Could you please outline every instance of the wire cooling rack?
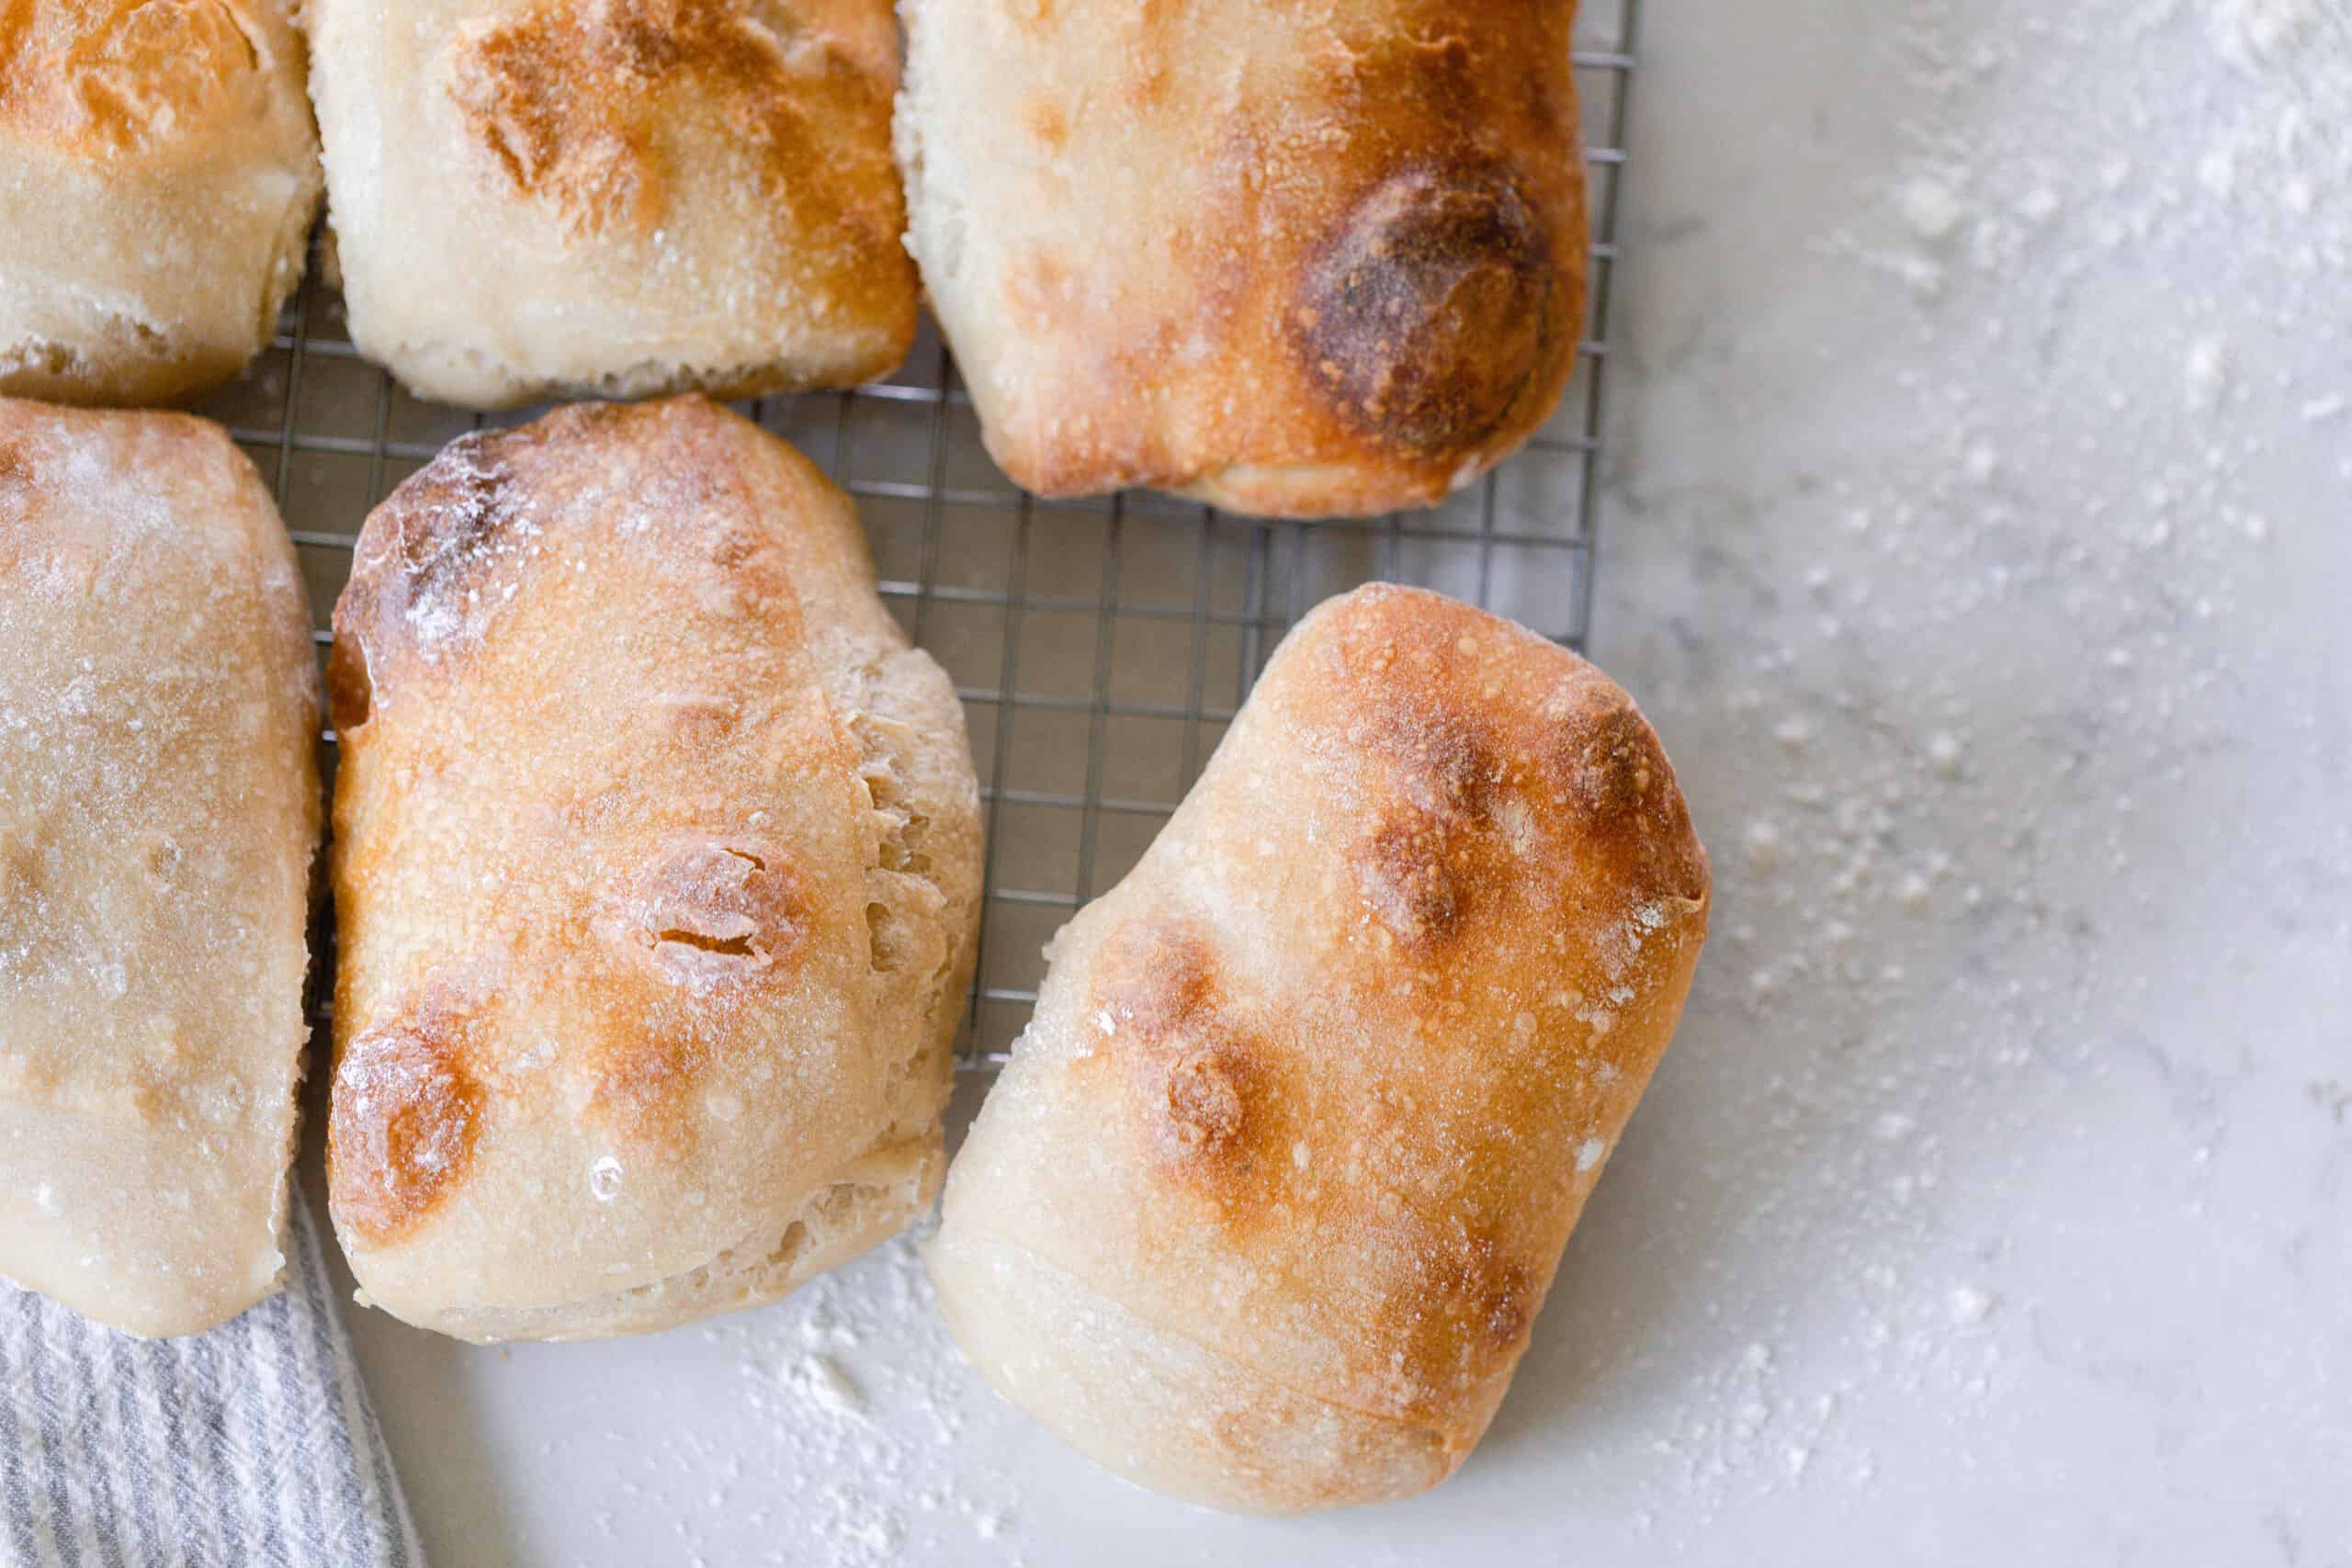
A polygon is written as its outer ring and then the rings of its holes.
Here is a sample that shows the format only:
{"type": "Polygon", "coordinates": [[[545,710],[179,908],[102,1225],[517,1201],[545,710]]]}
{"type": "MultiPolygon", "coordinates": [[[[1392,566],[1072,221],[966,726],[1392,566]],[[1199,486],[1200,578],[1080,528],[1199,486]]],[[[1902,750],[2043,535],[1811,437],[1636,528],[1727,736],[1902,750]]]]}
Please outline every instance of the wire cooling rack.
{"type": "MultiPolygon", "coordinates": [[[[1610,316],[1637,0],[1586,0],[1574,60],[1583,107],[1593,230],[1589,329],[1561,410],[1522,453],[1441,509],[1372,520],[1301,523],[1245,518],[1144,491],[1076,502],[1048,502],[1020,491],[989,460],[950,357],[928,322],[903,368],[878,384],[738,405],[764,426],[795,442],[859,501],[887,604],[956,681],[970,730],[986,820],[985,908],[979,961],[957,1050],[964,1071],[992,1071],[1027,1020],[1042,974],[1044,942],[1073,911],[1132,867],[1195,777],[1283,632],[1319,599],[1374,578],[1418,583],[1475,601],[1581,649],[1590,620],[1610,316]]],[[[362,521],[392,488],[464,431],[537,418],[540,408],[482,415],[417,400],[357,355],[344,326],[342,300],[313,265],[266,354],[207,405],[270,479],[302,559],[321,646],[362,521]]]]}

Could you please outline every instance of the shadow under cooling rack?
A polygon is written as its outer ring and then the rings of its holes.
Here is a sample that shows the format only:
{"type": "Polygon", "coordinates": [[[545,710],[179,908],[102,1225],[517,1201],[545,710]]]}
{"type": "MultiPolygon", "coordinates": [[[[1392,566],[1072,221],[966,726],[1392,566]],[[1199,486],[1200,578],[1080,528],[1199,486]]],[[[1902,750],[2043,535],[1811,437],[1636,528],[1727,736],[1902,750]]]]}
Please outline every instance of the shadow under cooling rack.
{"type": "MultiPolygon", "coordinates": [[[[1581,649],[1590,619],[1608,344],[1634,0],[1586,6],[1575,63],[1583,103],[1593,223],[1589,333],[1560,411],[1524,452],[1437,510],[1377,519],[1301,523],[1250,519],[1141,491],[1080,502],[1046,502],[1019,491],[985,456],[975,414],[930,323],[902,369],[881,384],[738,405],[765,427],[793,441],[858,499],[887,603],[954,679],[965,706],[987,814],[986,900],[979,965],[958,1047],[961,1066],[984,1071],[1000,1063],[1034,1004],[1046,941],[1071,912],[1131,868],[1196,776],[1283,633],[1318,600],[1374,578],[1417,583],[1469,599],[1581,649]]],[[[321,643],[364,516],[396,484],[464,431],[536,418],[537,409],[485,416],[417,400],[357,356],[344,328],[342,301],[313,269],[268,353],[209,404],[270,479],[302,558],[321,643]]]]}

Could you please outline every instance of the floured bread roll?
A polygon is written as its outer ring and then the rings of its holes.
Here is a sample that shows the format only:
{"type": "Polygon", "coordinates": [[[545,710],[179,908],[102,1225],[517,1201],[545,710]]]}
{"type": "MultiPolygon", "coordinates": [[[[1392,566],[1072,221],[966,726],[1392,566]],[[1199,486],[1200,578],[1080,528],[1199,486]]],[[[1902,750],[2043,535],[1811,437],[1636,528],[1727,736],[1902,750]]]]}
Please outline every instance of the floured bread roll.
{"type": "Polygon", "coordinates": [[[896,129],[915,254],[997,460],[1023,486],[1054,496],[1149,485],[1244,512],[1306,517],[1433,504],[1519,447],[1553,412],[1569,373],[1585,309],[1587,218],[1569,39],[1574,0],[1460,6],[1441,0],[1338,0],[1313,6],[1212,0],[1177,7],[1118,0],[905,0],[910,61],[896,129]]]}
{"type": "Polygon", "coordinates": [[[308,0],[312,73],[351,333],[360,349],[424,396],[484,408],[577,392],[625,397],[694,388],[729,397],[858,381],[896,367],[911,342],[918,307],[915,272],[901,243],[904,206],[888,140],[899,49],[888,0],[308,0]]]}
{"type": "Polygon", "coordinates": [[[1201,779],[1134,872],[1057,934],[1037,1010],[952,1168],[930,1269],[955,1337],[995,1386],[1102,1465],[1153,1489],[1232,1510],[1283,1514],[1404,1496],[1442,1481],[1475,1446],[1506,1390],[1575,1222],[1676,1024],[1707,927],[1710,874],[1665,754],[1628,696],[1589,663],[1507,622],[1431,593],[1373,586],[1325,604],[1286,640],[1201,779]]]}
{"type": "Polygon", "coordinates": [[[304,92],[302,51],[284,0],[12,0],[0,6],[0,392],[78,403],[148,403],[184,399],[232,375],[266,344],[281,304],[298,282],[321,185],[315,134],[304,92]]]}
{"type": "Polygon", "coordinates": [[[980,866],[978,792],[953,686],[882,607],[849,500],[786,444],[698,398],[645,406],[571,406],[520,429],[459,439],[368,517],[336,615],[328,687],[341,739],[334,859],[339,946],[329,1167],[334,1222],[365,1294],[406,1321],[467,1338],[571,1338],[646,1330],[774,1298],[899,1230],[929,1202],[939,1178],[950,1040],[972,964],[980,866]]]}
{"type": "Polygon", "coordinates": [[[320,828],[317,677],[307,608],[292,547],[253,467],[218,427],[179,414],[79,412],[0,398],[0,1273],[98,1320],[145,1337],[198,1333],[269,1294],[277,1280],[306,1026],[302,1010],[310,867],[320,828]]]}

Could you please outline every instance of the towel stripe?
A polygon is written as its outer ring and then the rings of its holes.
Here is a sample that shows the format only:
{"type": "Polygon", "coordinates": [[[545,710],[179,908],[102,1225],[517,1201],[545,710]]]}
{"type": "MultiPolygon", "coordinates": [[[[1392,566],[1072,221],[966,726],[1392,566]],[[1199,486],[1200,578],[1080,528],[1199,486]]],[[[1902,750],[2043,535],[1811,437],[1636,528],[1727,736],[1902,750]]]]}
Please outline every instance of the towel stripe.
{"type": "Polygon", "coordinates": [[[193,1376],[181,1363],[181,1353],[165,1345],[165,1354],[143,1357],[155,1374],[150,1381],[161,1422],[160,1462],[165,1476],[165,1488],[178,1526],[176,1546],[183,1560],[200,1562],[217,1556],[217,1543],[198,1510],[200,1500],[193,1495],[200,1467],[193,1461],[196,1454],[182,1428],[182,1396],[193,1376]]]}
{"type": "MultiPolygon", "coordinates": [[[[311,1466],[308,1483],[293,1485],[300,1496],[304,1540],[326,1540],[330,1522],[342,1516],[327,1509],[327,1498],[337,1495],[334,1464],[334,1405],[327,1404],[327,1363],[318,1355],[318,1337],[310,1332],[281,1336],[291,1369],[286,1378],[301,1407],[303,1457],[311,1466]]],[[[325,1262],[313,1262],[305,1239],[311,1233],[311,1209],[298,1191],[291,1202],[291,1228],[287,1234],[287,1293],[297,1296],[311,1326],[320,1325],[320,1314],[311,1307],[312,1269],[322,1269],[325,1262]]]]}
{"type": "MultiPolygon", "coordinates": [[[[17,1559],[29,1565],[42,1562],[35,1537],[36,1512],[30,1488],[29,1467],[25,1463],[26,1443],[15,1397],[0,1398],[0,1509],[5,1509],[12,1550],[17,1559]]],[[[0,1325],[0,1350],[5,1350],[11,1388],[19,1382],[18,1369],[28,1362],[29,1318],[14,1314],[0,1325]]]]}
{"type": "MultiPolygon", "coordinates": [[[[243,1358],[250,1370],[243,1407],[247,1421],[266,1446],[264,1472],[268,1476],[287,1476],[299,1461],[300,1435],[299,1410],[278,1371],[283,1343],[264,1336],[250,1319],[239,1321],[243,1358]]],[[[278,1483],[269,1488],[268,1505],[257,1510],[264,1554],[271,1568],[297,1568],[290,1557],[286,1513],[294,1501],[289,1494],[300,1488],[278,1483]]]]}
{"type": "Polygon", "coordinates": [[[121,1450],[110,1435],[105,1382],[96,1371],[97,1342],[94,1329],[75,1314],[61,1311],[64,1343],[70,1348],[73,1377],[77,1394],[76,1427],[83,1463],[87,1467],[96,1506],[88,1510],[96,1551],[103,1568],[124,1568],[125,1560],[119,1538],[119,1520],[131,1500],[120,1494],[113,1457],[121,1450]]]}
{"type": "MultiPolygon", "coordinates": [[[[344,1383],[340,1356],[325,1328],[324,1259],[316,1251],[315,1237],[306,1232],[298,1238],[305,1252],[305,1266],[300,1271],[301,1288],[311,1305],[311,1340],[321,1367],[322,1386],[328,1391],[338,1418],[330,1424],[329,1438],[342,1506],[338,1525],[345,1549],[358,1545],[374,1533],[368,1517],[369,1502],[364,1494],[361,1471],[356,1459],[350,1403],[344,1383]]],[[[381,1562],[369,1542],[368,1563],[381,1562]]]]}
{"type": "Polygon", "coordinates": [[[137,1539],[128,1561],[143,1564],[164,1561],[152,1508],[154,1484],[147,1443],[141,1439],[138,1416],[138,1382],[128,1340],[87,1323],[84,1325],[99,1369],[94,1377],[94,1387],[112,1387],[114,1397],[101,1442],[121,1460],[125,1491],[122,1511],[137,1539]]]}
{"type": "MultiPolygon", "coordinates": [[[[412,1553],[413,1538],[389,1461],[380,1441],[372,1413],[365,1404],[365,1391],[346,1337],[336,1335],[330,1343],[339,1371],[334,1382],[344,1393],[345,1420],[341,1424],[353,1450],[352,1460],[368,1496],[368,1506],[359,1515],[377,1556],[370,1560],[401,1568],[422,1562],[421,1553],[412,1553]]],[[[325,1264],[314,1229],[303,1235],[313,1267],[305,1271],[307,1287],[322,1296],[325,1264]]]]}
{"type": "Polygon", "coordinates": [[[423,1568],[424,1559],[333,1300],[316,1228],[298,1188],[288,1204],[288,1288],[225,1326],[194,1338],[145,1342],[95,1325],[64,1308],[0,1281],[0,1568],[423,1568]]]}
{"type": "Polygon", "coordinates": [[[68,1505],[67,1490],[68,1461],[64,1453],[57,1396],[50,1392],[52,1355],[45,1348],[51,1341],[51,1304],[37,1296],[32,1303],[37,1352],[28,1357],[27,1382],[38,1427],[40,1465],[45,1473],[47,1550],[63,1568],[83,1568],[73,1528],[76,1511],[68,1505]]]}

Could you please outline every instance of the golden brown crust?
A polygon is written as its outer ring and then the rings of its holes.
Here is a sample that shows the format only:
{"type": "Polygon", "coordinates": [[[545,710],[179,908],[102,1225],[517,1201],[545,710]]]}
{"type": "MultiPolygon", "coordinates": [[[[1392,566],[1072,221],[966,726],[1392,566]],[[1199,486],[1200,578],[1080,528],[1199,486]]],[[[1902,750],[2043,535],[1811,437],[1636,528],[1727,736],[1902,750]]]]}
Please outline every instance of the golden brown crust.
{"type": "Polygon", "coordinates": [[[1308,259],[1290,317],[1292,344],[1339,415],[1369,440],[1409,456],[1458,462],[1501,429],[1564,337],[1552,303],[1560,285],[1550,236],[1507,172],[1491,168],[1408,165],[1365,192],[1308,259]]]}
{"type": "MultiPolygon", "coordinates": [[[[1662,750],[1624,693],[1576,656],[1493,616],[1430,593],[1374,586],[1321,607],[1284,643],[1205,774],[1135,873],[1058,937],[1035,1022],[991,1098],[950,1179],[944,1248],[964,1232],[1012,1240],[1131,1313],[1336,1411],[1429,1434],[1441,1467],[1400,1472],[1428,1485],[1466,1455],[1501,1397],[1584,1198],[1672,1032],[1706,930],[1708,868],[1662,750]]],[[[1194,1448],[1163,1483],[1227,1506],[1278,1509],[1370,1499],[1392,1483],[1315,1470],[1271,1483],[1300,1416],[1277,1430],[1233,1435],[1209,1461],[1194,1448]]],[[[1072,1432],[1082,1446],[1150,1483],[1152,1455],[1122,1459],[1072,1432]]],[[[964,1316],[989,1314],[988,1289],[960,1278],[964,1316]]],[[[1199,1412],[1159,1411],[1172,1427],[1199,1412]]]]}
{"type": "Polygon", "coordinates": [[[0,0],[0,391],[66,403],[141,405],[178,401],[236,372],[262,345],[300,273],[320,185],[315,137],[303,89],[303,55],[285,0],[0,0]]]}
{"type": "Polygon", "coordinates": [[[888,143],[898,52],[888,0],[418,0],[390,9],[362,0],[312,0],[306,12],[355,342],[424,394],[474,406],[503,406],[560,394],[632,397],[693,388],[728,398],[850,381],[888,371],[911,343],[919,308],[915,269],[901,243],[905,202],[888,143]]]}
{"type": "Polygon", "coordinates": [[[790,848],[770,838],[744,836],[723,840],[686,831],[654,851],[608,899],[592,927],[600,938],[618,943],[667,981],[700,995],[712,994],[779,964],[789,965],[803,939],[811,915],[808,881],[795,867],[790,848]]]}
{"type": "Polygon", "coordinates": [[[329,1161],[334,1214],[362,1287],[409,1320],[471,1336],[572,1336],[647,1327],[772,1295],[905,1222],[936,1169],[946,1046],[977,912],[978,805],[950,687],[881,608],[847,500],[783,443],[699,398],[641,405],[584,405],[454,443],[369,516],[335,618],[329,682],[343,746],[336,789],[337,1085],[329,1161]],[[929,721],[899,744],[910,708],[929,721]]]}
{"type": "Polygon", "coordinates": [[[1349,739],[1365,744],[1389,766],[1410,811],[1399,814],[1422,872],[1445,877],[1458,905],[1482,875],[1506,873],[1529,824],[1559,847],[1558,873],[1600,865],[1634,897],[1704,901],[1710,884],[1708,866],[1661,744],[1629,696],[1593,667],[1471,606],[1431,594],[1384,590],[1362,596],[1331,630],[1329,705],[1347,720],[1349,739]],[[1498,700],[1510,693],[1544,694],[1521,705],[1498,700]]]}
{"type": "MultiPolygon", "coordinates": [[[[644,484],[678,533],[669,573],[674,599],[634,608],[637,635],[659,635],[662,617],[676,617],[711,661],[743,672],[685,695],[737,716],[732,741],[709,759],[715,775],[789,740],[820,767],[845,778],[850,761],[829,720],[759,732],[760,694],[737,695],[738,684],[807,682],[805,628],[768,520],[728,479],[741,422],[697,400],[646,408],[576,405],[524,428],[460,437],[373,513],[356,547],[354,570],[338,606],[331,696],[347,755],[368,765],[387,721],[442,766],[477,766],[476,760],[439,755],[428,704],[462,700],[507,712],[523,735],[546,732],[541,703],[578,698],[580,683],[560,668],[538,671],[534,691],[514,689],[505,642],[519,620],[594,552],[610,551],[616,485],[644,484]]],[[[662,774],[674,796],[628,800],[634,782],[622,766],[586,768],[577,778],[538,776],[527,764],[494,770],[511,789],[535,789],[548,861],[562,844],[621,840],[560,900],[525,887],[509,896],[554,923],[586,992],[612,1012],[607,1026],[582,1031],[574,1046],[602,1119],[634,1146],[668,1148],[688,1144],[697,1116],[693,1091],[726,1066],[705,1027],[751,1006],[787,1006],[810,976],[774,959],[822,941],[808,918],[815,892],[787,863],[787,851],[759,830],[761,784],[755,772],[750,799],[710,819],[673,750],[662,774]],[[756,878],[723,878],[722,866],[763,866],[756,878]]],[[[410,851],[400,836],[364,830],[338,847],[339,881],[357,890],[410,851]]],[[[630,694],[616,693],[606,722],[627,722],[630,694]]],[[[497,947],[458,963],[508,961],[497,947]]],[[[514,863],[501,880],[551,871],[514,863]]],[[[582,605],[612,604],[612,595],[590,591],[582,605]]]]}
{"type": "Polygon", "coordinates": [[[466,1179],[479,1123],[484,1088],[475,1075],[471,1013],[442,986],[349,1041],[338,1054],[333,1087],[328,1146],[331,1201],[341,1223],[373,1245],[393,1241],[420,1222],[466,1179]]]}
{"type": "Polygon", "coordinates": [[[1168,1181],[1209,1197],[1225,1224],[1242,1225],[1283,1202],[1291,1121],[1275,1074],[1276,1055],[1230,1003],[1213,948],[1194,924],[1142,917],[1111,935],[1096,1007],[1117,1024],[1118,1048],[1099,1057],[1102,1070],[1120,1073],[1136,1140],[1168,1181]]]}
{"type": "Polygon", "coordinates": [[[1350,0],[1317,9],[1216,3],[1171,23],[1170,8],[1083,0],[1001,20],[992,0],[921,0],[908,7],[912,69],[899,131],[917,249],[931,294],[975,393],[991,454],[1026,488],[1062,496],[1147,484],[1267,514],[1323,515],[1433,503],[1515,449],[1551,414],[1571,369],[1586,299],[1586,220],[1566,1],[1462,7],[1432,0],[1350,0]],[[1011,125],[1022,155],[994,160],[969,127],[977,118],[1011,125]],[[1154,237],[1149,245],[1103,245],[1112,223],[1154,237]]]}
{"type": "Polygon", "coordinates": [[[877,62],[870,39],[840,25],[861,20],[865,9],[811,7],[805,17],[779,5],[733,0],[603,0],[585,8],[559,0],[545,0],[496,20],[460,28],[450,42],[449,90],[475,142],[489,152],[514,189],[549,207],[569,234],[592,236],[616,223],[648,234],[677,215],[673,186],[684,171],[665,138],[681,116],[709,116],[760,172],[743,217],[808,232],[854,229],[876,261],[886,260],[902,225],[902,203],[886,155],[892,78],[887,55],[877,62]]]}
{"type": "Polygon", "coordinates": [[[105,159],[151,152],[172,141],[185,141],[235,107],[241,92],[256,92],[257,51],[243,19],[227,0],[6,0],[0,4],[0,129],[83,157],[105,159]]]}

